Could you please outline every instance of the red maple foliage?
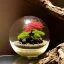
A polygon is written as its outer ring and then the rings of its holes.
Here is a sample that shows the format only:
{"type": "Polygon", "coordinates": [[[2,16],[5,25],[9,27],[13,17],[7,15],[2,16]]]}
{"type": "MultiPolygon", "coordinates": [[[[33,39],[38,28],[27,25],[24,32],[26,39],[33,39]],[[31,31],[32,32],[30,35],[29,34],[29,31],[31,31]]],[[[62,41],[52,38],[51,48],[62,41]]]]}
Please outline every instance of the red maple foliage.
{"type": "Polygon", "coordinates": [[[44,26],[43,23],[42,23],[38,21],[34,21],[30,22],[27,26],[23,27],[25,28],[24,31],[26,32],[31,31],[35,29],[37,29],[42,30],[44,26]]]}

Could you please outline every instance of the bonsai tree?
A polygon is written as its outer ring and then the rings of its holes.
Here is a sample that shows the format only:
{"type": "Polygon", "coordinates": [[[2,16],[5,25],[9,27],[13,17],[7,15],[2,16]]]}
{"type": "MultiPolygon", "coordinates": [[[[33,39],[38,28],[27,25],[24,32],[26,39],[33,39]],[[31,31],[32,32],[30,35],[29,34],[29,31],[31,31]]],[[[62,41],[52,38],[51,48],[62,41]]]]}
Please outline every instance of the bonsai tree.
{"type": "Polygon", "coordinates": [[[19,34],[17,38],[19,38],[17,39],[23,43],[23,44],[26,43],[34,44],[38,43],[42,43],[43,41],[43,37],[45,34],[42,30],[43,26],[44,27],[42,23],[41,22],[33,21],[32,22],[28,24],[28,26],[23,27],[25,28],[23,32],[19,34]]]}

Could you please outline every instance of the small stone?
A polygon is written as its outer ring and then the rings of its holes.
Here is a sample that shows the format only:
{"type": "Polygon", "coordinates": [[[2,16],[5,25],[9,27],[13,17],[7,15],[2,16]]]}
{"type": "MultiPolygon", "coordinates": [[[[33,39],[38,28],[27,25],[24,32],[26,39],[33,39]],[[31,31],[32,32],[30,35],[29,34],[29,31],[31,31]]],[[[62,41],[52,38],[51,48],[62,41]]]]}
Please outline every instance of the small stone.
{"type": "Polygon", "coordinates": [[[40,43],[44,42],[42,40],[38,40],[39,44],[40,43]]]}
{"type": "Polygon", "coordinates": [[[26,42],[26,39],[24,38],[23,37],[22,42],[26,42]]]}
{"type": "Polygon", "coordinates": [[[22,44],[26,44],[26,39],[24,37],[22,40],[22,44]]]}
{"type": "Polygon", "coordinates": [[[30,43],[30,38],[27,38],[26,41],[28,43],[30,43]]]}
{"type": "Polygon", "coordinates": [[[30,44],[33,44],[34,42],[34,40],[32,39],[30,44]]]}

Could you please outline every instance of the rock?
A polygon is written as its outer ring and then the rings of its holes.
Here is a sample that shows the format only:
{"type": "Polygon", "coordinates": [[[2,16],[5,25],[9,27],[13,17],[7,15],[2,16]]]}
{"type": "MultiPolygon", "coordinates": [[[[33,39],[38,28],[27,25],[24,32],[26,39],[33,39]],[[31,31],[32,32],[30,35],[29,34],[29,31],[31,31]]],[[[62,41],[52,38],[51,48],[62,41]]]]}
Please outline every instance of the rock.
{"type": "Polygon", "coordinates": [[[38,64],[64,64],[64,43],[60,44],[55,48],[51,50],[48,51],[45,55],[46,57],[42,59],[39,60],[38,64]]]}
{"type": "Polygon", "coordinates": [[[26,39],[24,37],[22,40],[22,44],[26,44],[26,39]]]}

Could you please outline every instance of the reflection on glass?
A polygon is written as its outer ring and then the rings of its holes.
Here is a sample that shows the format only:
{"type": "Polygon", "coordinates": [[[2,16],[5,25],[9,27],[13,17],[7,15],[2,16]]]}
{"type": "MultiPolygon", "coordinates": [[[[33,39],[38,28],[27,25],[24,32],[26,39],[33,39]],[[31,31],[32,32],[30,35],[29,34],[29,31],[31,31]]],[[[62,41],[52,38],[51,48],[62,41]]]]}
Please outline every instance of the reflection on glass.
{"type": "Polygon", "coordinates": [[[10,31],[9,40],[12,47],[14,51],[18,54],[22,56],[32,57],[36,57],[40,55],[45,52],[49,44],[50,39],[49,34],[48,28],[47,27],[45,23],[40,19],[36,17],[32,16],[27,16],[23,17],[16,21],[14,25],[12,27],[10,31]]]}

